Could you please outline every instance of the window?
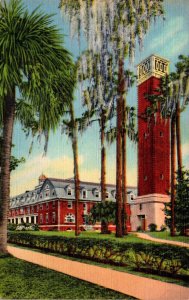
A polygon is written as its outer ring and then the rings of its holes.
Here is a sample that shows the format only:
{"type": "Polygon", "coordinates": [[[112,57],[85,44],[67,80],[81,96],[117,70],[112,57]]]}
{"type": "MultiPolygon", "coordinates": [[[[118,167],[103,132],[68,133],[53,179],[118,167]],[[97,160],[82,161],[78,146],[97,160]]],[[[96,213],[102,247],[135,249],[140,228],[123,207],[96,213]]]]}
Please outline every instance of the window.
{"type": "Polygon", "coordinates": [[[117,198],[115,197],[116,195],[116,190],[112,190],[111,193],[114,198],[117,198]]]}
{"type": "Polygon", "coordinates": [[[55,208],[55,201],[53,201],[52,204],[52,208],[55,208]]]}
{"type": "Polygon", "coordinates": [[[20,208],[20,214],[23,214],[24,212],[23,208],[20,208]]]}
{"type": "Polygon", "coordinates": [[[164,179],[164,175],[162,174],[160,174],[160,179],[163,180],[164,179]]]}
{"type": "Polygon", "coordinates": [[[84,211],[87,211],[87,203],[84,203],[83,206],[84,211]]]}
{"type": "Polygon", "coordinates": [[[31,206],[31,213],[35,212],[34,211],[34,206],[31,206]]]}
{"type": "Polygon", "coordinates": [[[27,214],[30,214],[30,207],[27,207],[27,214]]]}
{"type": "Polygon", "coordinates": [[[84,188],[84,190],[82,190],[82,198],[85,199],[87,198],[87,192],[84,188]]]}
{"type": "Polygon", "coordinates": [[[65,222],[68,223],[75,223],[75,216],[73,214],[69,213],[65,216],[65,222]]]}
{"type": "Polygon", "coordinates": [[[56,221],[56,213],[54,211],[52,214],[52,223],[55,223],[56,221]]]}
{"type": "Polygon", "coordinates": [[[72,194],[72,190],[69,186],[67,189],[67,195],[71,196],[72,194]]]}
{"type": "Polygon", "coordinates": [[[94,196],[98,198],[99,196],[99,191],[97,190],[94,191],[94,196]]]}
{"type": "Polygon", "coordinates": [[[40,210],[43,210],[43,204],[40,204],[40,210]]]}
{"type": "Polygon", "coordinates": [[[68,201],[68,208],[71,209],[73,208],[73,204],[72,201],[68,201]]]}
{"type": "Polygon", "coordinates": [[[147,133],[144,133],[144,139],[147,139],[148,135],[147,133]]]}
{"type": "Polygon", "coordinates": [[[144,179],[144,181],[147,181],[148,178],[145,174],[144,179]]]}
{"type": "Polygon", "coordinates": [[[109,192],[106,192],[106,198],[109,198],[109,192]]]}
{"type": "Polygon", "coordinates": [[[160,131],[160,137],[163,137],[164,135],[162,131],[160,131]]]}
{"type": "Polygon", "coordinates": [[[140,204],[139,207],[140,210],[142,210],[142,204],[140,204]]]}
{"type": "Polygon", "coordinates": [[[45,190],[45,197],[50,197],[50,190],[45,190]]]}
{"type": "Polygon", "coordinates": [[[49,215],[50,214],[46,213],[46,224],[48,224],[49,220],[49,215]]]}
{"type": "Polygon", "coordinates": [[[46,210],[50,209],[49,208],[49,204],[50,203],[46,202],[46,210]]]}
{"type": "Polygon", "coordinates": [[[43,216],[44,215],[40,214],[40,224],[44,223],[43,222],[43,216]]]}

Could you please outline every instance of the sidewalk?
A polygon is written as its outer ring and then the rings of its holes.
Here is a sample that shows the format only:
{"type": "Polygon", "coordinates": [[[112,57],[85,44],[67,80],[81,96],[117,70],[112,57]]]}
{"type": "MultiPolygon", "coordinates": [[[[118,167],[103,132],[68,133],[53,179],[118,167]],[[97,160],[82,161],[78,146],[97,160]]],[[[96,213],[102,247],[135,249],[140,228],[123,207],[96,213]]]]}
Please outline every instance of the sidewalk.
{"type": "Polygon", "coordinates": [[[17,248],[12,246],[8,246],[9,253],[18,258],[59,272],[102,286],[137,298],[141,300],[189,300],[189,288],[176,285],[138,276],[126,273],[104,268],[75,261],[67,260],[62,258],[36,252],[25,249],[17,248]]]}
{"type": "MultiPolygon", "coordinates": [[[[140,238],[148,240],[157,242],[166,244],[170,244],[183,247],[189,248],[189,244],[182,242],[168,240],[156,238],[152,237],[145,233],[138,233],[140,232],[136,233],[136,235],[140,238]]],[[[189,297],[188,298],[189,300],[189,297]]]]}

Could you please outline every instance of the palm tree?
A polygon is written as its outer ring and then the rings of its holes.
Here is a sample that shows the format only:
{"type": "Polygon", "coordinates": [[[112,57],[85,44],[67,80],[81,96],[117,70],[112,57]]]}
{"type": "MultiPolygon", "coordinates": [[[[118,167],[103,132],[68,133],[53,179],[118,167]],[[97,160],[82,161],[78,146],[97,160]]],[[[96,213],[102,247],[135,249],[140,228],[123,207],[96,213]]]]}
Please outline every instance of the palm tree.
{"type": "Polygon", "coordinates": [[[74,177],[75,195],[75,236],[79,236],[79,208],[80,188],[80,182],[79,173],[78,154],[78,133],[79,119],[76,119],[75,117],[73,101],[71,101],[69,107],[69,116],[70,116],[69,120],[65,120],[64,118],[63,122],[62,131],[68,135],[71,140],[72,144],[73,157],[74,165],[74,177]]]}
{"type": "MultiPolygon", "coordinates": [[[[114,115],[114,104],[116,97],[115,92],[113,92],[113,88],[115,88],[115,84],[112,77],[113,75],[112,71],[113,69],[113,62],[110,57],[107,63],[109,67],[107,73],[107,70],[104,71],[104,66],[103,62],[106,59],[102,53],[102,56],[96,55],[91,51],[85,51],[80,57],[77,63],[78,71],[78,81],[86,86],[82,94],[83,101],[83,105],[87,107],[88,110],[84,113],[80,121],[80,128],[82,131],[94,122],[98,121],[100,128],[101,154],[101,201],[104,202],[106,201],[106,155],[105,134],[105,130],[108,122],[114,115]],[[82,59],[87,59],[88,63],[87,69],[82,67],[82,59]]],[[[108,225],[103,220],[101,223],[101,233],[107,233],[108,229],[108,225]]]]}
{"type": "MultiPolygon", "coordinates": [[[[0,184],[0,236],[1,242],[0,247],[0,251],[7,252],[7,215],[10,190],[10,163],[12,139],[16,107],[17,91],[19,91],[21,97],[27,102],[32,104],[34,110],[38,112],[39,124],[43,130],[47,120],[47,129],[53,128],[54,129],[60,118],[62,111],[62,103],[58,97],[58,89],[53,86],[54,74],[61,69],[62,76],[66,82],[69,75],[69,70],[72,65],[70,55],[62,46],[63,41],[59,32],[53,24],[50,15],[43,14],[35,10],[30,14],[18,0],[11,0],[7,3],[6,1],[0,3],[0,100],[0,122],[2,125],[2,137],[3,139],[2,146],[0,184]],[[52,114],[53,119],[52,126],[47,119],[52,114]],[[47,108],[44,113],[43,107],[47,108]],[[50,112],[49,108],[53,109],[50,112]]],[[[66,97],[62,98],[66,101],[66,97]]]]}

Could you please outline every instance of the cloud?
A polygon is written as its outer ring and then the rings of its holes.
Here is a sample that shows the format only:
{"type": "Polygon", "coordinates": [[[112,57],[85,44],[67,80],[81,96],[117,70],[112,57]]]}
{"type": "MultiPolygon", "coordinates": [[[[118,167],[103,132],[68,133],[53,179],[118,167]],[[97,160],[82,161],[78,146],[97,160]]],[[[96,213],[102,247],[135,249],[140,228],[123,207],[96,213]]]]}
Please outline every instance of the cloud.
{"type": "MultiPolygon", "coordinates": [[[[39,155],[33,158],[27,160],[26,163],[21,166],[15,171],[11,175],[11,195],[17,195],[26,191],[27,190],[31,190],[38,184],[38,180],[39,176],[43,173],[48,177],[57,178],[61,178],[61,179],[73,177],[73,162],[72,157],[64,155],[64,156],[56,158],[43,157],[39,155]]],[[[79,163],[80,179],[84,181],[100,182],[100,168],[90,168],[90,166],[84,164],[84,160],[83,156],[79,156],[79,163]]],[[[115,184],[116,180],[116,169],[115,164],[111,165],[107,163],[107,183],[115,184]]],[[[127,181],[128,185],[136,185],[137,171],[134,167],[129,169],[127,175],[127,181]]]]}
{"type": "MultiPolygon", "coordinates": [[[[73,177],[73,162],[72,157],[64,156],[57,158],[42,157],[40,155],[33,158],[27,160],[25,164],[12,173],[11,178],[11,191],[11,195],[15,195],[34,188],[38,183],[37,181],[39,176],[43,173],[48,177],[62,178],[66,178],[73,177]]],[[[81,166],[83,162],[83,157],[79,155],[79,165],[81,166]]]]}

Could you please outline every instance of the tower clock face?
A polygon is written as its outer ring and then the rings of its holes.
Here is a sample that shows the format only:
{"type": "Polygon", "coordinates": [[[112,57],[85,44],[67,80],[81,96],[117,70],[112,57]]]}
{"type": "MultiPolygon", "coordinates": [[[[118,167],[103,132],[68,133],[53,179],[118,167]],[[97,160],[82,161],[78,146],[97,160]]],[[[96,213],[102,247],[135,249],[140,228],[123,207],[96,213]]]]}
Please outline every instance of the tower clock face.
{"type": "Polygon", "coordinates": [[[151,77],[152,76],[159,78],[168,74],[169,65],[169,61],[165,59],[155,55],[151,55],[151,56],[142,61],[137,67],[137,71],[138,85],[140,84],[151,77]]]}

